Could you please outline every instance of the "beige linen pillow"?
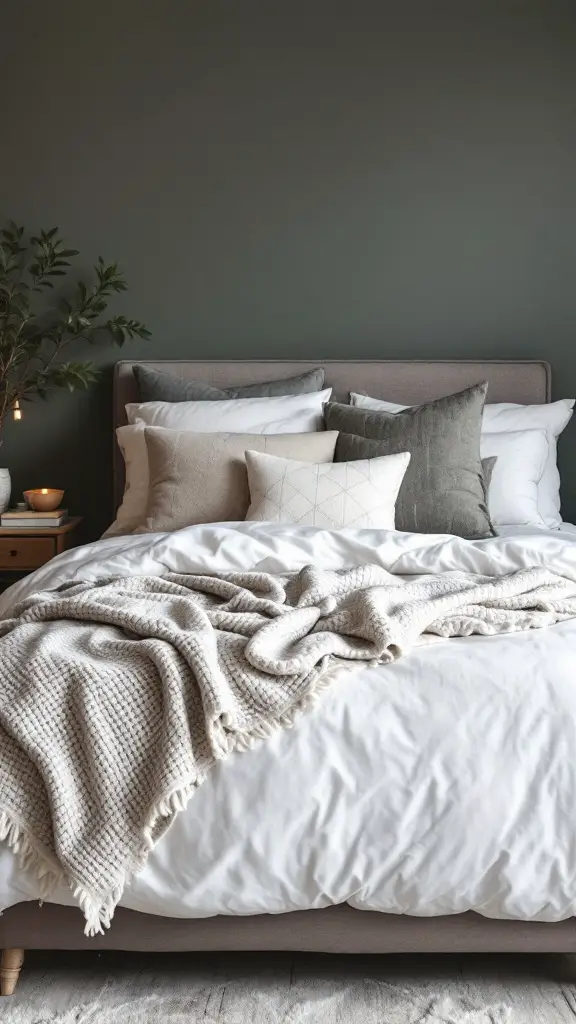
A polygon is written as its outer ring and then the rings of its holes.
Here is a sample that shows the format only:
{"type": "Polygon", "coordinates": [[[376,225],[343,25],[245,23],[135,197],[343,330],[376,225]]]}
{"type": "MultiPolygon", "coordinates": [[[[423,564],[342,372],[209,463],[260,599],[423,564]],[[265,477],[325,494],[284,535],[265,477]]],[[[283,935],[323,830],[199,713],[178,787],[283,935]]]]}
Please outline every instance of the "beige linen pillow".
{"type": "Polygon", "coordinates": [[[248,448],[281,456],[296,458],[306,462],[332,462],[338,433],[334,431],[288,434],[273,434],[201,433],[146,427],[145,432],[149,469],[149,490],[145,522],[136,529],[136,533],[169,532],[200,523],[244,520],[250,502],[250,498],[244,453],[248,448]]]}
{"type": "Polygon", "coordinates": [[[247,450],[245,454],[251,500],[246,520],[252,520],[316,526],[331,529],[347,527],[394,530],[396,499],[410,460],[410,454],[406,452],[363,460],[326,464],[311,465],[307,462],[277,457],[268,453],[247,450]]]}

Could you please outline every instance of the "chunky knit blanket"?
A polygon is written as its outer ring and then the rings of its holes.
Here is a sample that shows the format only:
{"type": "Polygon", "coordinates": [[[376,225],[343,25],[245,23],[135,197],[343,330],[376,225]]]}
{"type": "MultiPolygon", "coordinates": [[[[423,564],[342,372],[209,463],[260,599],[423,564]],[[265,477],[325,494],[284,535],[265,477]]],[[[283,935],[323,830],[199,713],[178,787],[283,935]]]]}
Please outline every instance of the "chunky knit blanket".
{"type": "Polygon", "coordinates": [[[338,572],[309,568],[284,576],[255,573],[118,578],[64,585],[56,591],[36,594],[15,607],[13,617],[0,623],[0,835],[19,855],[22,865],[34,872],[46,897],[62,879],[70,885],[86,919],[87,935],[107,928],[125,885],[216,762],[293,723],[297,714],[310,706],[329,677],[326,670],[336,657],[350,663],[389,662],[407,653],[425,632],[448,636],[488,634],[543,626],[576,615],[576,585],[536,568],[496,579],[454,573],[420,578],[407,583],[374,565],[338,572]]]}

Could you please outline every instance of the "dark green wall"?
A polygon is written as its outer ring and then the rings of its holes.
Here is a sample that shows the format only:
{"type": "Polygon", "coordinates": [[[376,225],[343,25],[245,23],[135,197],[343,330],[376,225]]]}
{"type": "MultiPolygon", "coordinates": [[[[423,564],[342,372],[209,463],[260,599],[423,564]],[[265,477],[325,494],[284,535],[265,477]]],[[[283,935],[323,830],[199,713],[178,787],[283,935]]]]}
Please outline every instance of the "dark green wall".
{"type": "MultiPolygon", "coordinates": [[[[137,357],[379,356],[384,357],[545,357],[553,364],[557,397],[576,393],[576,4],[571,0],[486,0],[319,3],[314,0],[184,0],[76,2],[8,0],[1,10],[0,212],[33,226],[59,224],[69,243],[80,249],[86,266],[99,253],[124,264],[131,287],[123,307],[153,329],[152,342],[133,344],[125,354],[137,357]]],[[[1,461],[12,469],[16,488],[46,484],[66,486],[70,507],[89,516],[91,531],[105,525],[111,492],[110,370],[90,395],[64,396],[28,410],[23,424],[9,424],[1,461]]],[[[576,485],[566,472],[566,513],[576,516],[576,485]]],[[[574,430],[563,443],[562,466],[570,467],[574,430]]],[[[97,357],[110,368],[117,351],[105,349],[97,357]]]]}

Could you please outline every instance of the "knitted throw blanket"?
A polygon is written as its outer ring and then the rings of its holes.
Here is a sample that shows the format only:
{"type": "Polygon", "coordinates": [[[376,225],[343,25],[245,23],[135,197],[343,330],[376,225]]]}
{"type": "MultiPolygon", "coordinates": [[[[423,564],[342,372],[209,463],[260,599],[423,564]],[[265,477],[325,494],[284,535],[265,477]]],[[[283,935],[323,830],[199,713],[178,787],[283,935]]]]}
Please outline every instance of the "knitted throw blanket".
{"type": "Polygon", "coordinates": [[[326,669],[335,657],[358,665],[367,661],[389,662],[407,653],[425,631],[447,636],[496,633],[542,626],[576,615],[576,585],[536,568],[496,579],[454,573],[420,578],[407,584],[378,566],[368,566],[337,572],[308,568],[286,576],[252,573],[121,578],[71,584],[27,598],[14,611],[14,618],[0,622],[0,835],[39,879],[44,897],[63,879],[70,885],[86,919],[86,933],[92,935],[108,926],[128,878],[143,866],[148,854],[216,762],[293,723],[296,714],[309,707],[326,681],[326,669]]]}

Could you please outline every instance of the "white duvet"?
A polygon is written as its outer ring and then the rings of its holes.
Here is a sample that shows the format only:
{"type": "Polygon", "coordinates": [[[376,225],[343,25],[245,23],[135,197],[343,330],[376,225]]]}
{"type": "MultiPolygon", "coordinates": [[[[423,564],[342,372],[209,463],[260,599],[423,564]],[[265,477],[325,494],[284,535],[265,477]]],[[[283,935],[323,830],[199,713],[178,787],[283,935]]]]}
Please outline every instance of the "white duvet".
{"type": "MultiPolygon", "coordinates": [[[[126,891],[121,905],[140,911],[177,917],[284,912],[347,902],[356,908],[426,916],[475,910],[487,916],[555,921],[576,913],[576,619],[544,630],[485,638],[452,639],[427,645],[391,665],[341,675],[316,708],[292,728],[218,766],[150,856],[147,866],[126,891]]],[[[65,553],[0,596],[0,616],[28,593],[72,579],[93,579],[106,575],[160,574],[166,571],[289,570],[311,563],[335,569],[373,561],[401,574],[462,570],[498,574],[538,564],[576,580],[576,530],[529,532],[475,542],[446,537],[363,530],[332,531],[255,523],[196,526],[175,534],[110,539],[65,553]]],[[[38,895],[33,878],[21,870],[9,850],[0,846],[0,909],[38,895]]],[[[52,900],[72,904],[71,894],[59,889],[52,900]]]]}

